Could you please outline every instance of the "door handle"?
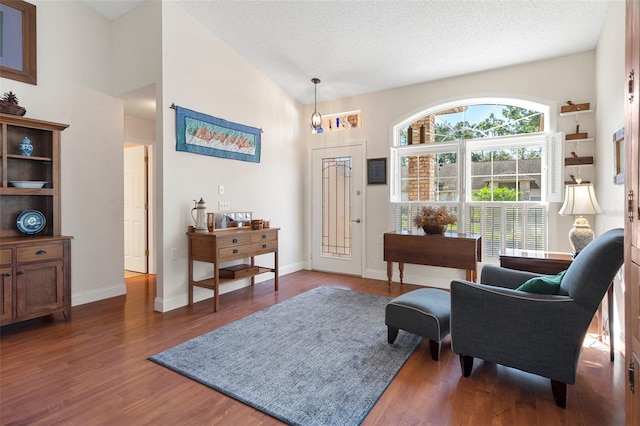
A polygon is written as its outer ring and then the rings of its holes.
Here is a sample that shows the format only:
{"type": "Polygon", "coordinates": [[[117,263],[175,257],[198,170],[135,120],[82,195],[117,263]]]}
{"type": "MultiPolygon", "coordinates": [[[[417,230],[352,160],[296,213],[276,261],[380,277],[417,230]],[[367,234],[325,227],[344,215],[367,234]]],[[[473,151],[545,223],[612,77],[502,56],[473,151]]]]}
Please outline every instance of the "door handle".
{"type": "Polygon", "coordinates": [[[360,223],[361,223],[361,219],[354,219],[356,220],[351,220],[351,222],[360,223]]]}

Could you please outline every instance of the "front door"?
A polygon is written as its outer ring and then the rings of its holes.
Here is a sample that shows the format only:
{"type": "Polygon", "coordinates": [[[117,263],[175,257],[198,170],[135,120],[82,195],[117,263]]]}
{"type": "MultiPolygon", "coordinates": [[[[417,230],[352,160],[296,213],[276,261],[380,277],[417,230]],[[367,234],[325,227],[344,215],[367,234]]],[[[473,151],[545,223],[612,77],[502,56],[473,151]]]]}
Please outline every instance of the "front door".
{"type": "Polygon", "coordinates": [[[640,202],[640,89],[640,3],[636,0],[626,0],[626,73],[628,80],[626,89],[625,128],[626,166],[626,191],[625,250],[625,309],[626,363],[629,370],[627,378],[626,397],[626,425],[640,425],[640,202]]]}
{"type": "Polygon", "coordinates": [[[363,187],[363,144],[340,147],[313,149],[312,159],[312,269],[352,275],[362,276],[362,264],[363,206],[364,202],[363,187]]]}

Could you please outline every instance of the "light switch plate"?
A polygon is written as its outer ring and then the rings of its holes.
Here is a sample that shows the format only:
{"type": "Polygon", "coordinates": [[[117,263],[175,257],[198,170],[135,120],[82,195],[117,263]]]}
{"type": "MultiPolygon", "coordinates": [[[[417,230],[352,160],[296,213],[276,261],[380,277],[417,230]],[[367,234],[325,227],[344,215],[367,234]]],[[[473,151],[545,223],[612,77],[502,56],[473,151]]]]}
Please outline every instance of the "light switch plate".
{"type": "Polygon", "coordinates": [[[219,204],[219,210],[222,211],[229,211],[231,207],[230,206],[230,202],[226,201],[220,201],[219,204]]]}

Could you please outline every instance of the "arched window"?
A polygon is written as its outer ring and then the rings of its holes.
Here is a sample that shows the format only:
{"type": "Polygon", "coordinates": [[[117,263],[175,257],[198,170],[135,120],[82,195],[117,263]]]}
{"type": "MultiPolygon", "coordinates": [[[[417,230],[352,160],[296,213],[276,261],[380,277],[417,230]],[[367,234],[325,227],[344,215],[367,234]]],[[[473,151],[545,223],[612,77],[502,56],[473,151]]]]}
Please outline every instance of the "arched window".
{"type": "Polygon", "coordinates": [[[549,128],[549,107],[528,101],[508,99],[481,99],[441,105],[413,116],[395,126],[393,146],[391,150],[391,201],[396,204],[396,227],[398,231],[417,231],[411,220],[421,206],[443,204],[458,214],[459,220],[453,230],[483,234],[487,256],[496,256],[501,247],[529,249],[546,249],[546,201],[558,201],[563,186],[557,184],[561,175],[561,144],[553,142],[556,136],[544,131],[549,128]]]}

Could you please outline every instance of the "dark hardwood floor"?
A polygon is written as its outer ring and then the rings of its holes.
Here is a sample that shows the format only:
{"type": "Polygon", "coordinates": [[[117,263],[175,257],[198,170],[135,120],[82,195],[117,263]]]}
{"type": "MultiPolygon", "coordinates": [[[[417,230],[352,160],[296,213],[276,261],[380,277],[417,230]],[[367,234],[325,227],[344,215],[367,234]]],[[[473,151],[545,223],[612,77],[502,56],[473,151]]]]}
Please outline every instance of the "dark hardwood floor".
{"type": "MultiPolygon", "coordinates": [[[[127,278],[128,295],[72,308],[73,320],[67,324],[60,318],[35,320],[3,327],[0,342],[0,425],[274,425],[280,422],[231,398],[147,360],[149,356],[266,307],[318,286],[333,286],[387,296],[396,296],[416,287],[394,284],[389,295],[386,282],[307,271],[300,271],[280,278],[280,291],[274,293],[271,281],[222,295],[218,314],[213,312],[210,300],[162,314],[154,311],[155,281],[153,276],[127,278]]],[[[431,360],[427,343],[423,342],[400,371],[362,424],[371,425],[624,425],[624,362],[617,352],[615,364],[608,361],[608,347],[588,337],[581,358],[576,384],[568,387],[568,407],[565,411],[555,405],[547,379],[477,360],[471,378],[462,377],[457,355],[452,353],[447,338],[439,362],[431,360]]]]}

